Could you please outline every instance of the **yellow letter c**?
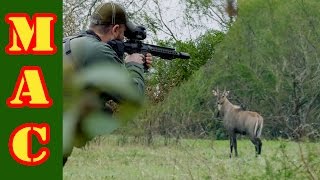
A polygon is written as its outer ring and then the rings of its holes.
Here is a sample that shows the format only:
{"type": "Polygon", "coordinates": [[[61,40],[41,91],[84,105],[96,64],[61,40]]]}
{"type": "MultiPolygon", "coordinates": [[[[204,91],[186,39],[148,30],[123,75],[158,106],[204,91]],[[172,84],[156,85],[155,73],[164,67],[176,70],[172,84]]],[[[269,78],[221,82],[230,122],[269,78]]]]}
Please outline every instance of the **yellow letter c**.
{"type": "Polygon", "coordinates": [[[50,154],[50,153],[49,149],[45,147],[41,147],[36,154],[32,154],[32,135],[35,135],[37,138],[39,143],[43,145],[48,144],[50,140],[50,127],[49,125],[45,123],[41,124],[31,123],[27,123],[22,125],[18,127],[11,133],[9,141],[9,149],[10,153],[14,160],[21,164],[28,166],[34,166],[39,165],[43,163],[49,158],[50,154]]]}

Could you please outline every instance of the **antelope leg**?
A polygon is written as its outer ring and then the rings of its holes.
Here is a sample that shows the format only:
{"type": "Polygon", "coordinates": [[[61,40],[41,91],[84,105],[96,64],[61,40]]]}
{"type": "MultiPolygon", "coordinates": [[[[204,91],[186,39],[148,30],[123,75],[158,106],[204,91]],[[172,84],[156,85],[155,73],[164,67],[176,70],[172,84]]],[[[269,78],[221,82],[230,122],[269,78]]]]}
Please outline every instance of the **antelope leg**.
{"type": "Polygon", "coordinates": [[[233,137],[234,136],[230,135],[230,159],[232,157],[233,145],[233,139],[232,141],[233,137]]]}
{"type": "Polygon", "coordinates": [[[258,155],[262,154],[261,153],[262,147],[262,143],[260,139],[261,138],[257,138],[258,146],[258,155]]]}
{"type": "Polygon", "coordinates": [[[235,156],[237,157],[238,156],[237,147],[237,143],[236,134],[233,134],[233,138],[232,138],[233,140],[233,144],[235,152],[235,156]]]}
{"type": "Polygon", "coordinates": [[[251,142],[254,144],[255,148],[256,156],[258,155],[259,151],[259,147],[258,143],[257,138],[250,138],[251,142]]]}

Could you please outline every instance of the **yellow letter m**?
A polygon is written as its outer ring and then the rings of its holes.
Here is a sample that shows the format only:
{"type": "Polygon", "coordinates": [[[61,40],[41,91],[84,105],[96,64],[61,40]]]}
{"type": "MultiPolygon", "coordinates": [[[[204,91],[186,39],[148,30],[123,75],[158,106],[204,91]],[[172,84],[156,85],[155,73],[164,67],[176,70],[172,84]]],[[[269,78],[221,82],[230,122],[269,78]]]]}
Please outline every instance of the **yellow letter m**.
{"type": "Polygon", "coordinates": [[[56,22],[57,18],[55,14],[47,13],[38,13],[33,15],[32,20],[30,18],[27,14],[23,13],[10,13],[6,15],[5,20],[10,26],[9,29],[9,42],[6,48],[6,53],[14,55],[25,54],[32,54],[47,55],[54,54],[57,50],[57,49],[54,43],[54,23],[56,22]]]}

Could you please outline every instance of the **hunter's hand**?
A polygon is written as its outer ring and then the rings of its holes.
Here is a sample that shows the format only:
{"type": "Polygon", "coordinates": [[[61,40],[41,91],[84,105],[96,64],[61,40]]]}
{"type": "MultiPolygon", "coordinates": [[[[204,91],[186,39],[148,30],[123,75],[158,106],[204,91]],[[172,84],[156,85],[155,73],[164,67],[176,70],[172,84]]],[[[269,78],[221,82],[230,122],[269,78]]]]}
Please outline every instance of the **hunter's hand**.
{"type": "Polygon", "coordinates": [[[151,68],[152,64],[152,62],[153,56],[149,53],[147,53],[145,57],[145,60],[146,66],[149,68],[147,69],[151,68]]]}
{"type": "Polygon", "coordinates": [[[131,54],[130,54],[125,57],[125,61],[126,63],[131,62],[135,62],[141,64],[145,63],[144,62],[144,58],[145,58],[143,54],[135,53],[131,54]]]}

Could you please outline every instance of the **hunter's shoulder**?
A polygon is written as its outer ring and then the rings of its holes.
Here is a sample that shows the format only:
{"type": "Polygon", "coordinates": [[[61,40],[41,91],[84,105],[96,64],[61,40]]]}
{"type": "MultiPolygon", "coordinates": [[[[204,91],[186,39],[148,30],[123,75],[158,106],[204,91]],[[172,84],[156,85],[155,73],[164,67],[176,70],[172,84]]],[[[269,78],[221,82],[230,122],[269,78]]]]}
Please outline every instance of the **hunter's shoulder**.
{"type": "Polygon", "coordinates": [[[81,47],[86,49],[88,50],[95,51],[99,51],[103,50],[108,51],[112,51],[112,49],[108,44],[98,40],[98,39],[88,36],[84,36],[82,37],[76,38],[72,41],[72,45],[77,47],[81,47]]]}
{"type": "Polygon", "coordinates": [[[91,59],[99,59],[99,61],[103,60],[104,61],[117,62],[121,62],[117,56],[114,50],[108,44],[98,40],[98,39],[88,36],[78,38],[74,39],[72,43],[71,44],[71,50],[75,52],[76,55],[77,53],[78,58],[84,59],[86,61],[94,61],[91,59]]]}

